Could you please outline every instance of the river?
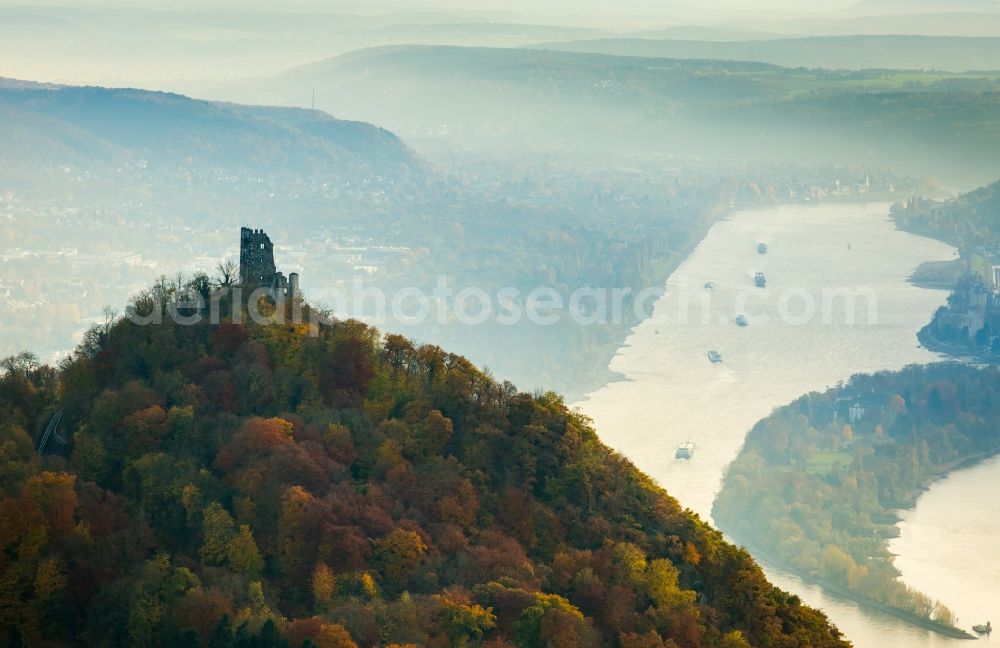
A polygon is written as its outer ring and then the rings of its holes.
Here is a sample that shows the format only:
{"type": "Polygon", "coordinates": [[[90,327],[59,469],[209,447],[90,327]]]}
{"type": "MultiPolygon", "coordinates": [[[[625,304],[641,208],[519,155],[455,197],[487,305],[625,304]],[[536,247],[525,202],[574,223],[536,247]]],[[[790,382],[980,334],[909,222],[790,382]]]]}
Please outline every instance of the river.
{"type": "MultiPolygon", "coordinates": [[[[996,457],[972,467],[958,470],[937,481],[921,496],[913,510],[903,512],[899,537],[890,542],[890,550],[897,555],[896,563],[906,584],[923,591],[930,592],[951,606],[961,624],[970,625],[1000,619],[1000,560],[996,551],[1000,534],[1000,499],[997,495],[997,487],[1000,483],[1000,457],[996,457]]],[[[990,636],[993,642],[1000,643],[1000,630],[997,636],[990,636]]]]}
{"type": "MultiPolygon", "coordinates": [[[[908,364],[934,362],[939,356],[918,346],[915,334],[947,296],[945,291],[916,288],[906,280],[920,262],[955,258],[955,249],[940,242],[898,231],[888,217],[887,203],[787,206],[738,212],[716,224],[702,242],[668,279],[666,293],[657,300],[652,316],[637,327],[609,365],[623,377],[594,392],[577,405],[593,419],[604,442],[624,453],[686,506],[708,520],[725,466],[736,456],[750,427],[773,410],[808,392],[832,386],[856,373],[900,368],[908,364]],[[692,461],[675,460],[674,449],[687,440],[698,446],[692,461]],[[754,288],[754,273],[760,271],[768,278],[766,290],[754,288]],[[716,349],[724,362],[713,365],[705,354],[716,349]],[[750,326],[737,327],[734,317],[746,314],[750,326]],[[768,244],[767,254],[758,254],[758,241],[768,244]]],[[[944,646],[958,643],[884,614],[870,612],[767,564],[763,565],[772,581],[825,611],[859,648],[894,646],[944,646]]],[[[920,515],[919,505],[911,529],[905,531],[896,550],[913,556],[964,551],[963,545],[943,546],[922,536],[919,525],[935,514],[920,515]]],[[[986,619],[964,618],[980,611],[959,601],[975,593],[939,591],[931,575],[924,590],[954,608],[967,626],[986,619]]],[[[976,583],[983,575],[981,570],[954,573],[956,582],[976,583]]],[[[924,582],[924,570],[912,582],[924,582]]]]}

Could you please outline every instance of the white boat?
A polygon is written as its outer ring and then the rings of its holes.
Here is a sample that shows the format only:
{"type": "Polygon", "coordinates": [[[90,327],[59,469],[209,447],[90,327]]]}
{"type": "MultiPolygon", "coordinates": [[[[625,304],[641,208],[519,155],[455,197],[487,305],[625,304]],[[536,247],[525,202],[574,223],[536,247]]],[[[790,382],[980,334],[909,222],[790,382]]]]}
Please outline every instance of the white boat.
{"type": "Polygon", "coordinates": [[[675,458],[680,459],[692,459],[696,448],[695,444],[692,442],[684,442],[675,450],[675,458]]]}

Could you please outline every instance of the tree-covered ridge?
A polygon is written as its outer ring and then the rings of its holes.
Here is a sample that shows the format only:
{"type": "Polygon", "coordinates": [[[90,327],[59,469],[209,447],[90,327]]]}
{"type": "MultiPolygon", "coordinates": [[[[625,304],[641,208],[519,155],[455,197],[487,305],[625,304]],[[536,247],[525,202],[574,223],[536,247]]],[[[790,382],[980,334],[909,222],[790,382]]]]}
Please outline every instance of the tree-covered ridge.
{"type": "Polygon", "coordinates": [[[945,73],[937,71],[804,69],[738,61],[699,59],[652,58],[549,50],[442,46],[391,46],[365,49],[306,65],[255,83],[243,96],[268,95],[276,102],[293,101],[315,83],[324,88],[324,107],[336,114],[361,114],[402,134],[417,133],[447,122],[450,136],[501,149],[519,145],[615,155],[662,151],[681,157],[711,157],[814,165],[863,163],[873,167],[890,167],[904,175],[941,177],[951,182],[984,182],[1000,174],[995,151],[1000,140],[1000,83],[993,72],[945,73]],[[442,104],[440,96],[454,96],[460,99],[442,104]]]}
{"type": "Polygon", "coordinates": [[[980,253],[995,254],[1000,246],[1000,181],[945,201],[937,201],[915,198],[904,204],[898,204],[893,207],[893,218],[904,229],[943,240],[959,248],[965,254],[980,253]]]}
{"type": "Polygon", "coordinates": [[[893,217],[901,228],[920,234],[940,239],[958,247],[960,257],[954,261],[925,264],[910,279],[925,285],[953,289],[947,303],[936,311],[930,323],[919,332],[918,338],[927,348],[952,355],[970,355],[994,365],[1000,357],[1000,338],[995,337],[1000,317],[994,293],[995,287],[994,267],[1000,260],[1000,181],[946,201],[933,201],[917,197],[893,206],[893,217]]]}
{"type": "MultiPolygon", "coordinates": [[[[243,646],[461,645],[522,646],[847,646],[823,615],[770,585],[748,553],[732,546],[599,440],[588,421],[567,409],[555,394],[532,396],[495,381],[462,358],[348,321],[322,323],[311,335],[308,325],[260,325],[244,317],[242,323],[139,326],[125,319],[94,330],[59,370],[38,366],[29,355],[7,361],[0,383],[3,470],[0,474],[0,636],[16,645],[243,646]],[[36,437],[61,410],[60,436],[41,457],[35,452],[36,437]]],[[[142,309],[171,298],[158,289],[139,299],[142,309]]]]}
{"type": "Polygon", "coordinates": [[[135,89],[46,85],[0,78],[0,114],[5,115],[0,136],[6,144],[2,161],[8,174],[38,178],[39,168],[67,164],[89,173],[122,166],[161,171],[182,167],[196,176],[210,168],[233,176],[248,175],[295,176],[312,172],[334,181],[364,182],[382,174],[400,181],[424,176],[428,166],[394,134],[368,123],[340,120],[320,111],[259,105],[248,106],[199,100],[176,94],[135,89]]]}
{"type": "Polygon", "coordinates": [[[696,40],[669,38],[627,38],[617,37],[545,43],[539,46],[557,51],[584,52],[612,55],[680,59],[708,59],[755,62],[792,68],[819,68],[841,70],[871,71],[875,69],[910,70],[949,70],[957,72],[972,70],[992,71],[1000,68],[1000,38],[941,37],[916,35],[881,35],[822,36],[766,39],[762,40],[696,40]]]}
{"type": "Polygon", "coordinates": [[[896,509],[911,506],[929,480],[964,461],[1000,451],[1000,407],[996,404],[1000,386],[1000,371],[955,364],[938,364],[857,377],[829,392],[806,395],[755,425],[740,455],[729,468],[713,513],[722,528],[739,540],[762,549],[797,572],[921,618],[949,626],[954,622],[949,609],[901,583],[886,541],[896,534],[896,509]]]}

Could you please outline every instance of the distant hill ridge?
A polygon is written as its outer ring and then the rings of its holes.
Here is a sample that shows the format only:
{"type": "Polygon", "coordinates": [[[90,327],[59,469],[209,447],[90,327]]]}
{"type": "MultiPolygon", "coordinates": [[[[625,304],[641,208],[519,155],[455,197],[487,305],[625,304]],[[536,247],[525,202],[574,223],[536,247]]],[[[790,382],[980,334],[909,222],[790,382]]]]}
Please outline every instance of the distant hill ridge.
{"type": "Polygon", "coordinates": [[[0,112],[6,116],[0,124],[1,157],[23,156],[26,163],[87,163],[91,157],[108,160],[141,158],[151,164],[174,165],[190,161],[236,169],[276,173],[322,173],[334,176],[362,176],[368,174],[406,175],[421,171],[424,163],[393,133],[365,122],[339,120],[324,112],[299,108],[242,105],[199,100],[177,94],[129,88],[75,87],[4,79],[0,81],[0,112]]]}
{"type": "MultiPolygon", "coordinates": [[[[438,46],[371,48],[294,69],[280,75],[248,82],[241,96],[269,96],[272,101],[287,101],[314,88],[321,89],[323,108],[335,113],[375,120],[410,138],[433,133],[471,147],[522,151],[548,148],[617,154],[643,152],[805,164],[865,164],[915,176],[935,176],[947,181],[980,182],[1000,175],[996,144],[1000,139],[1000,74],[877,70],[840,70],[791,68],[768,63],[719,60],[715,43],[693,58],[645,57],[555,50],[438,46]]],[[[840,51],[849,51],[854,47],[846,40],[840,51]]]]}
{"type": "Polygon", "coordinates": [[[693,40],[641,38],[609,38],[579,41],[541,43],[535,47],[560,51],[665,58],[700,59],[718,59],[766,63],[791,68],[860,69],[929,69],[959,72],[977,70],[1000,71],[1000,38],[896,35],[854,35],[846,36],[804,37],[761,40],[693,40]]]}

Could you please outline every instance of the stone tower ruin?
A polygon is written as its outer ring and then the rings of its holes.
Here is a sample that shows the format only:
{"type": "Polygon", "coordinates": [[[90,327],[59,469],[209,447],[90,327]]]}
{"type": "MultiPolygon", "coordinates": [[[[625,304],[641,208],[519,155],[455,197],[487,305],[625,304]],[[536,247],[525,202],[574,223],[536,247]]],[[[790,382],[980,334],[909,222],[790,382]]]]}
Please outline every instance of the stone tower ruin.
{"type": "Polygon", "coordinates": [[[297,296],[299,291],[299,274],[291,273],[287,279],[282,272],[277,271],[274,259],[272,241],[262,229],[254,229],[241,227],[239,275],[241,286],[255,289],[262,288],[269,290],[275,299],[280,295],[291,298],[297,296]]]}

